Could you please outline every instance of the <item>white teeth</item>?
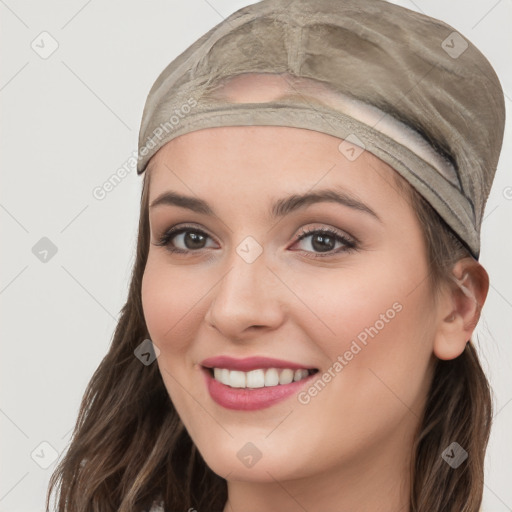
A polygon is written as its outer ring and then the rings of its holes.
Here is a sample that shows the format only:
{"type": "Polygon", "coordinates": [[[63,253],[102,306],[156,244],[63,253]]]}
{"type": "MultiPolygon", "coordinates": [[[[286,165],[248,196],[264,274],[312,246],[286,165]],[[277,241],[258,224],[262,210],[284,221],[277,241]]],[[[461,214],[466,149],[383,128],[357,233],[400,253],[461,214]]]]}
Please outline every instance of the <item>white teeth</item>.
{"type": "Polygon", "coordinates": [[[279,369],[273,368],[265,369],[258,369],[247,372],[217,368],[213,369],[215,380],[234,388],[255,388],[270,387],[278,385],[283,385],[306,378],[309,374],[308,370],[304,369],[293,370],[291,369],[279,369]]]}
{"type": "Polygon", "coordinates": [[[246,384],[246,373],[242,371],[238,371],[232,370],[234,371],[230,371],[229,378],[230,382],[229,383],[230,387],[243,388],[247,387],[246,384]]]}
{"type": "Polygon", "coordinates": [[[230,371],[227,369],[221,369],[221,382],[227,385],[229,384],[230,380],[230,371]]]}
{"type": "Polygon", "coordinates": [[[279,382],[281,385],[288,384],[292,382],[294,377],[294,371],[290,369],[285,369],[281,371],[279,378],[279,382]]]}
{"type": "Polygon", "coordinates": [[[279,375],[278,370],[274,368],[269,368],[265,373],[265,387],[275,386],[279,384],[279,375]]]}
{"type": "Polygon", "coordinates": [[[303,369],[298,369],[300,370],[295,370],[294,379],[294,381],[298,381],[308,376],[309,374],[307,370],[303,369]]]}
{"type": "Polygon", "coordinates": [[[265,386],[265,378],[263,370],[256,369],[258,370],[253,370],[246,373],[246,387],[253,388],[260,388],[265,386]]]}
{"type": "Polygon", "coordinates": [[[224,384],[229,385],[230,382],[229,371],[230,370],[226,369],[214,368],[214,375],[215,379],[223,383],[224,384]]]}

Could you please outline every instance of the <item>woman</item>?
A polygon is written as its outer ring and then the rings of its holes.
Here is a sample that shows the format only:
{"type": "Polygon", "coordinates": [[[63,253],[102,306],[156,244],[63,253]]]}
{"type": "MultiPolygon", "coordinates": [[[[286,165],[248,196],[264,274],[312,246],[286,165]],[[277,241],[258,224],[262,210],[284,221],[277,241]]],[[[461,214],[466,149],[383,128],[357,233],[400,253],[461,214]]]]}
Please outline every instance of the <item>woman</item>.
{"type": "Polygon", "coordinates": [[[380,0],[279,0],[260,2],[238,11],[207,33],[166,67],[149,92],[141,123],[138,173],[144,173],[137,254],[128,298],[110,350],[89,383],[68,453],[52,477],[49,492],[60,481],[59,511],[187,510],[230,511],[478,511],[482,500],[484,458],[492,415],[489,387],[471,339],[489,288],[488,274],[479,262],[481,221],[503,141],[504,103],[500,84],[489,62],[471,43],[442,22],[380,0]]]}

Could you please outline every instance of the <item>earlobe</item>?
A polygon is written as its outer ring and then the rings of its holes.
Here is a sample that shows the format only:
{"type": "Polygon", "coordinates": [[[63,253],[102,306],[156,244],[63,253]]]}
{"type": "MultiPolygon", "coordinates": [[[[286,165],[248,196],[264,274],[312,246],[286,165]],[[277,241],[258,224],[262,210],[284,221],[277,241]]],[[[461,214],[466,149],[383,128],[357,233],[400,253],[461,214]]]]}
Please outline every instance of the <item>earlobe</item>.
{"type": "Polygon", "coordinates": [[[451,360],[461,355],[465,348],[471,336],[464,328],[462,317],[458,314],[454,312],[443,319],[434,339],[434,353],[439,359],[446,360],[451,360]]]}
{"type": "Polygon", "coordinates": [[[454,359],[462,354],[474,331],[480,317],[481,310],[485,301],[489,286],[489,280],[487,272],[474,258],[463,258],[457,262],[452,271],[452,283],[442,292],[442,296],[439,302],[438,328],[435,336],[433,349],[434,353],[439,359],[446,360],[454,359]]]}

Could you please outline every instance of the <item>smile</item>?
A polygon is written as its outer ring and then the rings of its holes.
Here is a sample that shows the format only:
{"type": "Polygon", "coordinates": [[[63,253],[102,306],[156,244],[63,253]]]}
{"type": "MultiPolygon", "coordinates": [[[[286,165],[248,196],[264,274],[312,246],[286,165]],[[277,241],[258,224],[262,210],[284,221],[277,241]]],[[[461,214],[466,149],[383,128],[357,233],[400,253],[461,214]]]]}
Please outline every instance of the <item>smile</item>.
{"type": "Polygon", "coordinates": [[[308,385],[318,370],[298,369],[294,370],[286,368],[282,369],[271,368],[265,369],[257,369],[246,372],[221,368],[214,369],[201,366],[201,371],[204,377],[207,390],[212,400],[217,404],[226,409],[242,411],[254,411],[270,407],[300,392],[302,388],[308,385]],[[224,383],[221,379],[229,380],[228,384],[224,383]],[[263,378],[264,385],[260,386],[263,378]],[[268,387],[264,382],[269,382],[268,387]],[[299,377],[295,381],[295,375],[299,377]],[[217,377],[214,375],[217,370],[217,377]]]}
{"type": "Polygon", "coordinates": [[[281,386],[302,380],[316,372],[316,370],[300,369],[293,370],[288,368],[282,369],[275,368],[257,369],[247,372],[236,370],[231,370],[224,368],[209,369],[212,376],[216,381],[233,388],[248,388],[253,389],[257,388],[281,386]]]}

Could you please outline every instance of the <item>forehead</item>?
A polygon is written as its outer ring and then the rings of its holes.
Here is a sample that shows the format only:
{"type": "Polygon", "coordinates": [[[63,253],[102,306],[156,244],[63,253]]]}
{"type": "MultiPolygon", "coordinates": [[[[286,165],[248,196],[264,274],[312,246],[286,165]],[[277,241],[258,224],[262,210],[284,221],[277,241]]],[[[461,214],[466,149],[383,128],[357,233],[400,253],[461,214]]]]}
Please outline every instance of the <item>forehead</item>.
{"type": "Polygon", "coordinates": [[[284,163],[294,164],[297,171],[303,168],[324,168],[329,163],[329,168],[334,165],[340,170],[371,168],[385,169],[396,174],[394,169],[371,153],[337,137],[316,130],[284,126],[250,125],[248,126],[221,126],[195,130],[174,138],[163,146],[149,162],[148,169],[155,178],[166,174],[173,166],[188,169],[200,168],[204,171],[211,170],[216,162],[223,165],[221,170],[226,170],[232,165],[236,164],[241,172],[240,163],[246,168],[262,166],[279,171],[275,177],[284,172],[284,163]],[[352,159],[345,151],[347,146],[354,149],[352,159]]]}
{"type": "Polygon", "coordinates": [[[206,198],[214,203],[228,201],[243,197],[246,202],[268,201],[264,197],[276,197],[328,188],[342,189],[352,195],[375,204],[391,205],[396,202],[398,192],[393,180],[396,171],[369,152],[364,151],[354,161],[350,161],[339,151],[339,145],[345,141],[332,136],[311,130],[278,126],[254,126],[234,127],[230,126],[198,130],[173,139],[156,153],[145,172],[151,173],[150,203],[162,192],[170,190],[206,198]]]}

